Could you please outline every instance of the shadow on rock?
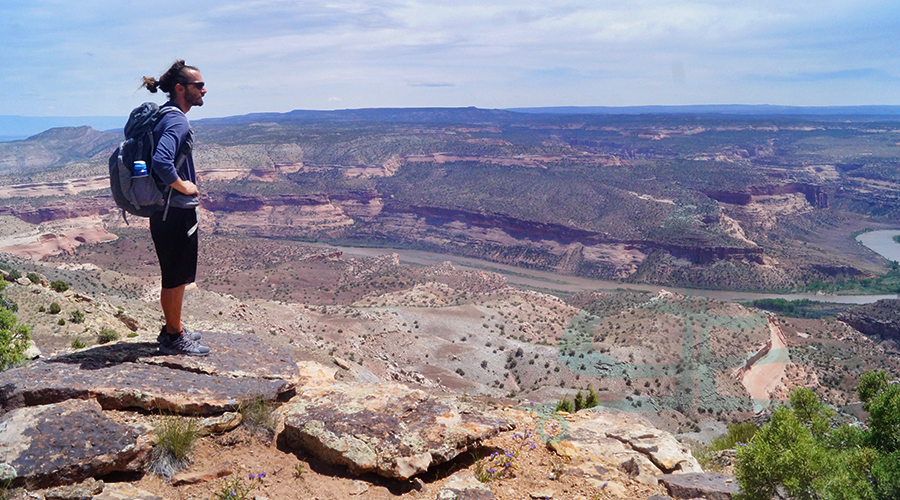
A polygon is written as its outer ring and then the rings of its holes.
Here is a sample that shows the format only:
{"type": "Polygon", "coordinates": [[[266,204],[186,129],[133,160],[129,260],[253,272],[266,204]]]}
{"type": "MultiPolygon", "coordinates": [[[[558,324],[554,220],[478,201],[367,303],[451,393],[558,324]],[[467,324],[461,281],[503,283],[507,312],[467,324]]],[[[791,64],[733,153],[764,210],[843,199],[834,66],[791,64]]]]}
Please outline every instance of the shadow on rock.
{"type": "Polygon", "coordinates": [[[51,358],[45,361],[52,363],[79,364],[82,370],[91,370],[104,368],[125,363],[135,363],[141,358],[147,358],[159,356],[164,356],[158,351],[159,344],[155,342],[123,342],[119,343],[106,344],[51,358]]]}

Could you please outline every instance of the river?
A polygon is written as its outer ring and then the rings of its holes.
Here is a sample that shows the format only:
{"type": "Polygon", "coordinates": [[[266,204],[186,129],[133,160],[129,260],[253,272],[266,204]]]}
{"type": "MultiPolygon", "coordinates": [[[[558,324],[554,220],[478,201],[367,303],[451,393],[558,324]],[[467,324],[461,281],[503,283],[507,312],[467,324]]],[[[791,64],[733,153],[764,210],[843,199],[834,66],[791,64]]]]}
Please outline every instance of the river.
{"type": "MultiPolygon", "coordinates": [[[[415,250],[388,248],[342,247],[321,245],[339,249],[347,256],[364,256],[369,257],[393,253],[398,253],[401,263],[421,265],[431,265],[449,261],[458,269],[491,271],[504,275],[510,284],[548,292],[561,292],[570,293],[588,290],[635,290],[655,293],[662,289],[684,295],[701,296],[723,301],[747,301],[765,298],[781,298],[787,300],[807,299],[816,301],[847,304],[867,304],[882,299],[895,299],[899,297],[895,294],[877,295],[843,295],[804,293],[790,294],[762,293],[691,289],[650,285],[620,283],[611,281],[596,280],[522,268],[476,259],[415,250]]],[[[900,234],[900,230],[893,233],[900,234]]]]}
{"type": "Polygon", "coordinates": [[[900,235],[900,230],[880,230],[867,232],[857,236],[856,240],[870,249],[891,261],[895,261],[900,262],[900,244],[893,240],[894,236],[900,235]]]}

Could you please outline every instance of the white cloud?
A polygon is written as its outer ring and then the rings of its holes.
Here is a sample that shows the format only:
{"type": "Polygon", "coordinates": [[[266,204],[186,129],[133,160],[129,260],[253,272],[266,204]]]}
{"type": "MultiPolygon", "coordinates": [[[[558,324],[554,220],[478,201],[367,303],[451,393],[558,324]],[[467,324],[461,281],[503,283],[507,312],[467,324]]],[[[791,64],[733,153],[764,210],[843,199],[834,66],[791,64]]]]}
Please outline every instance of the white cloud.
{"type": "Polygon", "coordinates": [[[5,0],[0,6],[0,90],[0,114],[46,114],[48,105],[66,115],[123,114],[149,95],[136,90],[141,75],[158,76],[178,56],[200,67],[210,88],[206,106],[192,113],[200,117],[303,108],[328,109],[337,93],[347,107],[408,106],[476,106],[607,105],[716,103],[831,104],[899,104],[900,90],[896,85],[899,8],[886,1],[810,1],[645,0],[638,2],[599,0],[502,0],[482,1],[390,0],[314,2],[303,0],[213,0],[142,2],[134,0],[5,0]],[[846,80],[848,74],[854,77],[852,88],[826,82],[846,80]]]}

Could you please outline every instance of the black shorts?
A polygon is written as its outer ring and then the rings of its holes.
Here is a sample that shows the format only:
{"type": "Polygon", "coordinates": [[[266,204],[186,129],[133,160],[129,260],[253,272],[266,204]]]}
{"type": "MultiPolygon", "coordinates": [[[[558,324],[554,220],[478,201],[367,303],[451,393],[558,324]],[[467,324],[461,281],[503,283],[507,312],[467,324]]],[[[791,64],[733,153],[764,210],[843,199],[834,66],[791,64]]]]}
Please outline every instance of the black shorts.
{"type": "Polygon", "coordinates": [[[150,229],[161,269],[163,289],[172,289],[195,281],[198,257],[198,247],[197,212],[195,208],[186,209],[170,207],[165,221],[163,221],[163,211],[158,212],[150,217],[150,229]]]}

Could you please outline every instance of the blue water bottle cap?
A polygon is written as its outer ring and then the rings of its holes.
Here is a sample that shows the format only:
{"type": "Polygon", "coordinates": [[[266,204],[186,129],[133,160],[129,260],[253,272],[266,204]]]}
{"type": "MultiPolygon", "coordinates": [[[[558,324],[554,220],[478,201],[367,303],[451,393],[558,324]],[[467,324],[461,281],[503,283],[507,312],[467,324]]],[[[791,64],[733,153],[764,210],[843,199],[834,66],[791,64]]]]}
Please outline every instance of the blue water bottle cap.
{"type": "Polygon", "coordinates": [[[139,177],[148,175],[147,169],[145,161],[139,161],[134,161],[133,176],[139,177]]]}

